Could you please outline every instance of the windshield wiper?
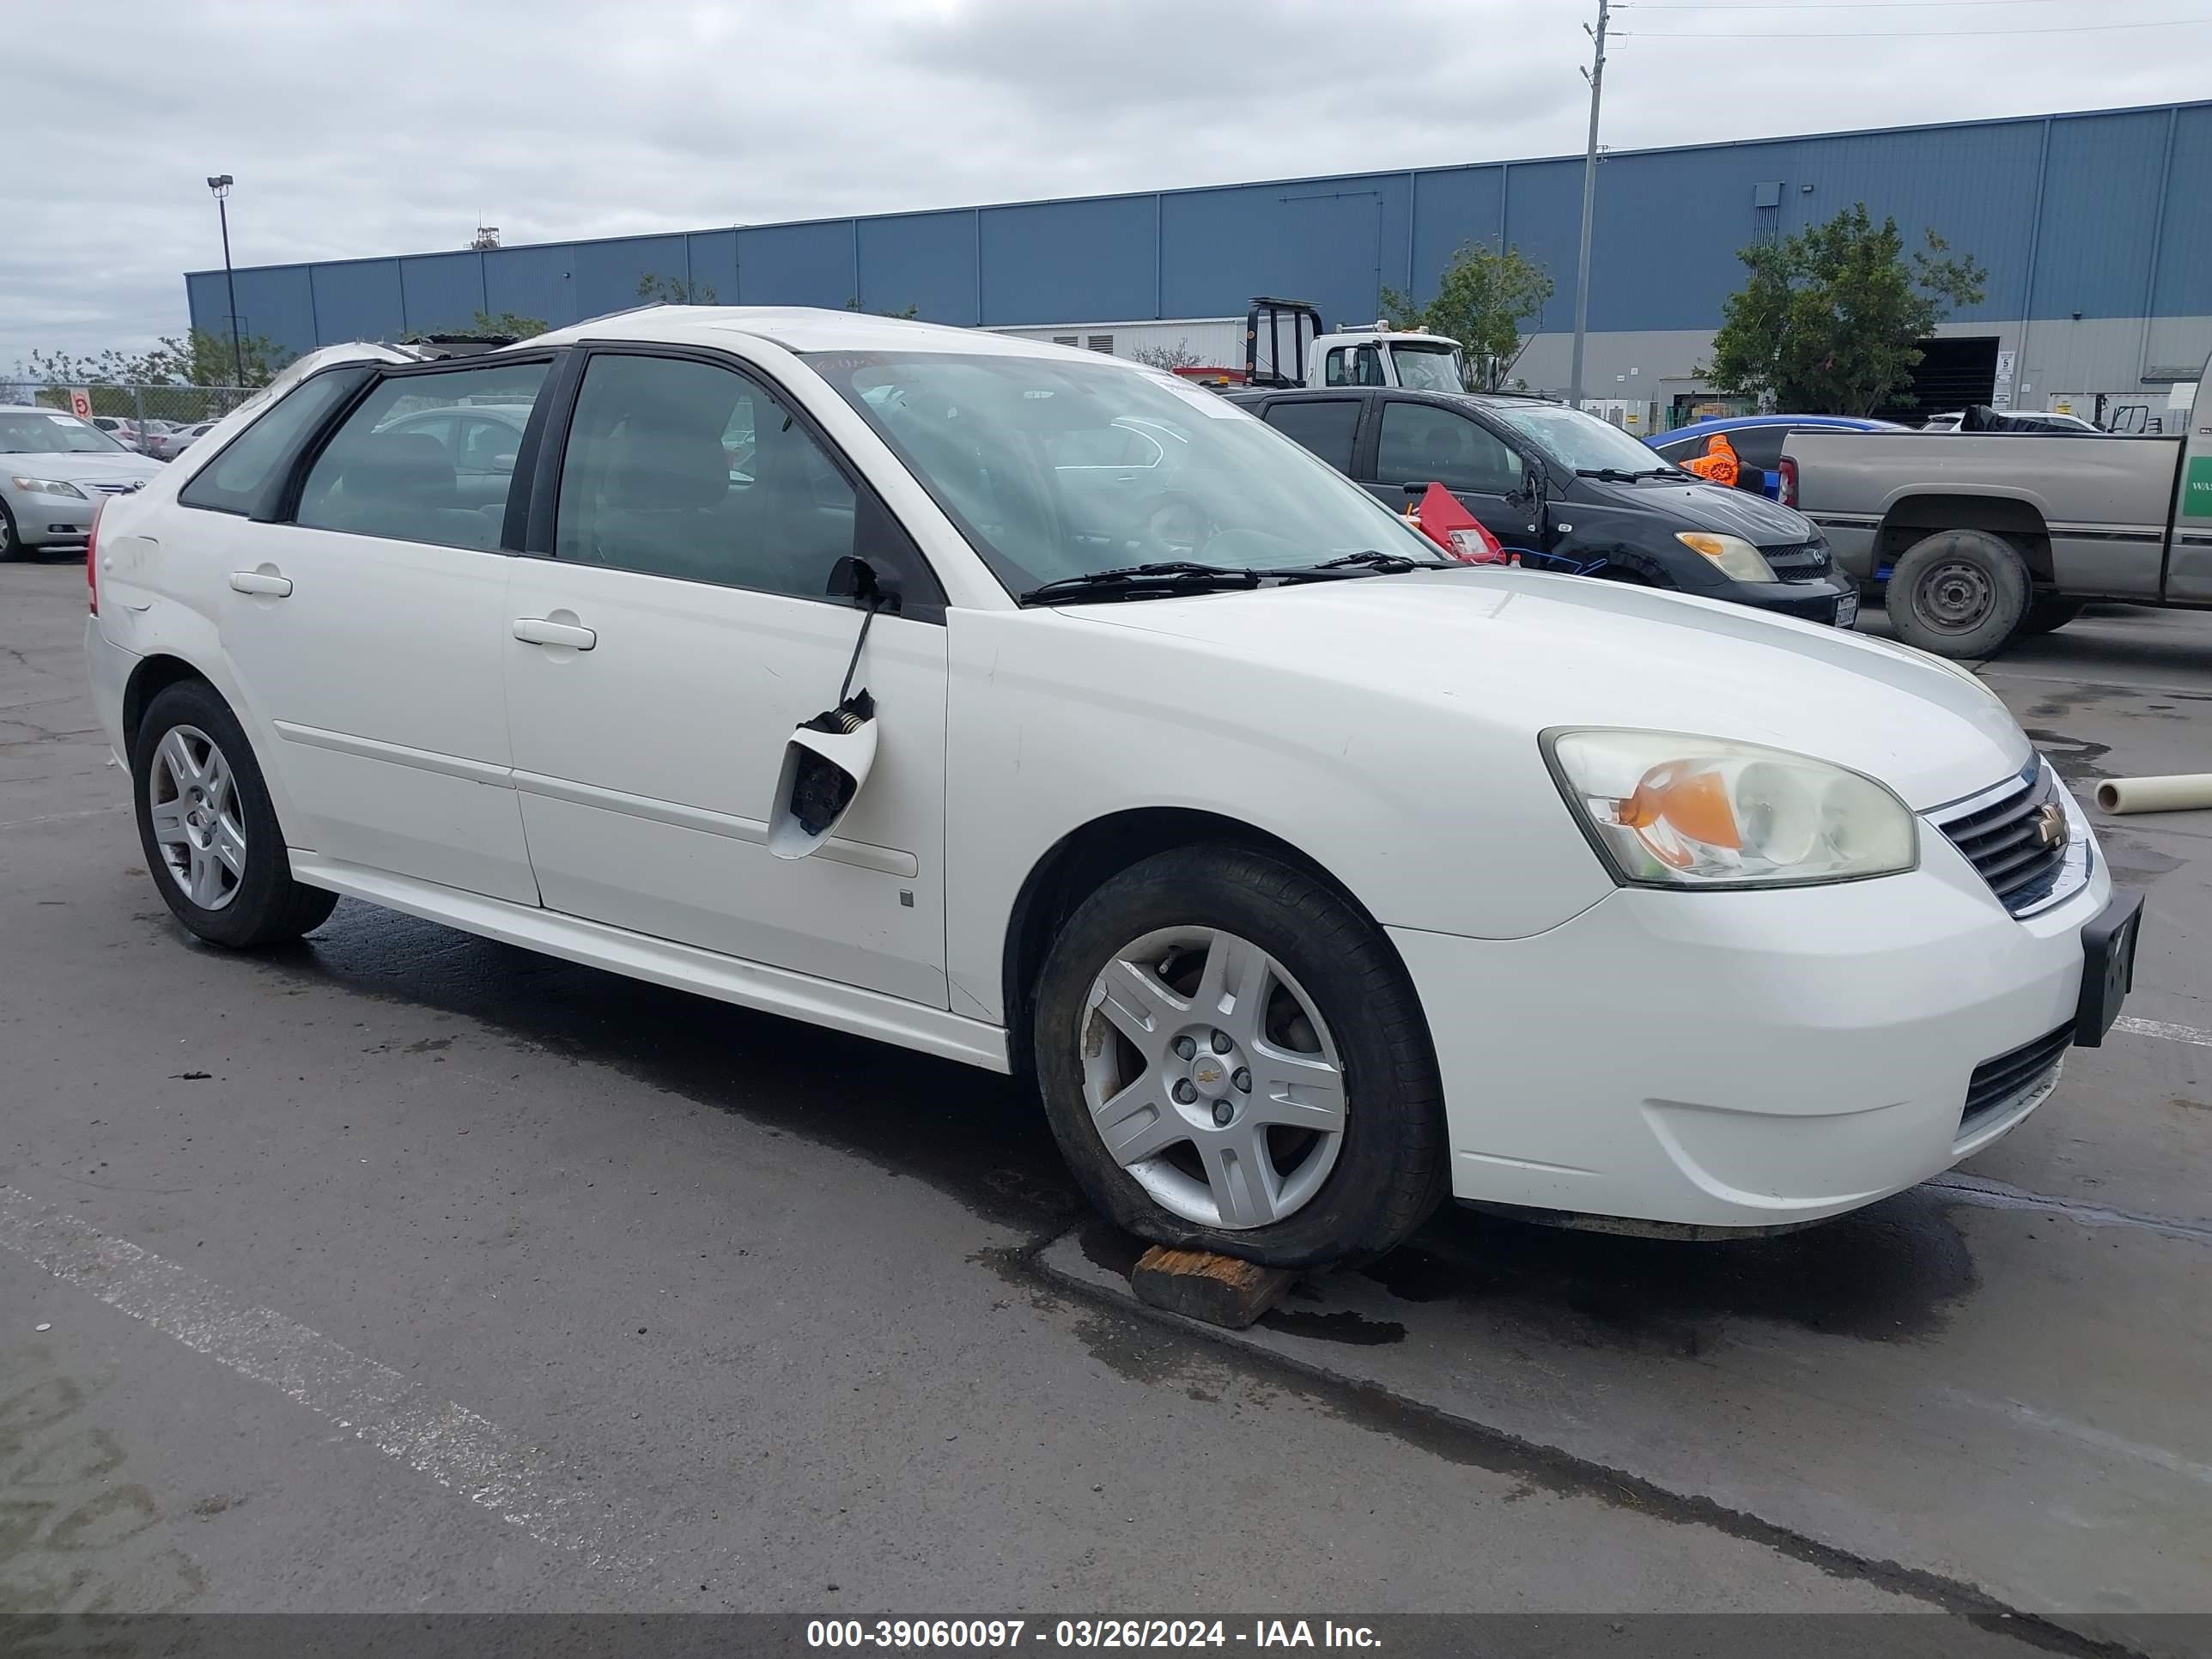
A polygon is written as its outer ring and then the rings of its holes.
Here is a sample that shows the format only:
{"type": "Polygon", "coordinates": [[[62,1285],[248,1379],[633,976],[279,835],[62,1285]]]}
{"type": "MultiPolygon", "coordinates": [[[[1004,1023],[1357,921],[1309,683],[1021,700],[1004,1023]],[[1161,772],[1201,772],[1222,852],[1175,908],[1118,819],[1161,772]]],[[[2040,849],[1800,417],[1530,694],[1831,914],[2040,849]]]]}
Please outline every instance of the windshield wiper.
{"type": "Polygon", "coordinates": [[[1423,560],[1370,549],[1333,558],[1311,566],[1286,568],[1264,573],[1291,580],[1310,580],[1368,574],[1397,574],[1425,568],[1460,568],[1458,562],[1443,559],[1423,560]]]}
{"type": "Polygon", "coordinates": [[[1018,596],[1023,604],[1087,599],[1118,599],[1167,596],[1185,592],[1256,588],[1264,583],[1341,580],[1375,574],[1394,574],[1425,568],[1462,568],[1447,560],[1424,561],[1376,550],[1364,550],[1313,565],[1261,568],[1236,568],[1188,561],[1161,562],[1085,573],[1050,581],[1018,596]]]}
{"type": "Polygon", "coordinates": [[[1024,604],[1089,597],[1126,598],[1225,587],[1255,588],[1267,573],[1212,565],[1189,561],[1166,561],[1084,573],[1047,582],[1017,596],[1024,604]]]}

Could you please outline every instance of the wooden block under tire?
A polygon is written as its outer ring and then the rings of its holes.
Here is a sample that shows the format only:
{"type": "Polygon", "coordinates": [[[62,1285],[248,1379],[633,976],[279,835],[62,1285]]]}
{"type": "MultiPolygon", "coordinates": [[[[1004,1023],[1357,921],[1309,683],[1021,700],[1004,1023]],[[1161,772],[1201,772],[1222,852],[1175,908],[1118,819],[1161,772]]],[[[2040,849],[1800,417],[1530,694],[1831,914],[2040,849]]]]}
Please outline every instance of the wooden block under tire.
{"type": "Polygon", "coordinates": [[[1279,1301],[1298,1276],[1290,1270],[1264,1267],[1245,1261],[1206,1251],[1170,1249],[1158,1244],[1146,1250],[1130,1273],[1130,1284],[1138,1297],[1150,1305],[1230,1329],[1245,1329],[1279,1301]]]}

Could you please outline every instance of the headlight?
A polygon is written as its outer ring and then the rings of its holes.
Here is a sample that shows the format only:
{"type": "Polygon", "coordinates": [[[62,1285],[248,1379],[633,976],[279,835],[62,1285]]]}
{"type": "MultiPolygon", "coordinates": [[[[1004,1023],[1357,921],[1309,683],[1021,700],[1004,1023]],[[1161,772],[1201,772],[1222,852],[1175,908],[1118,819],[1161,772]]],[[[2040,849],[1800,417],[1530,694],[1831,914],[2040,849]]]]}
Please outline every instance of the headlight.
{"type": "Polygon", "coordinates": [[[82,499],[88,499],[76,485],[66,481],[17,476],[10,479],[15,488],[30,493],[82,499]]]}
{"type": "Polygon", "coordinates": [[[1755,744],[1666,732],[1607,729],[1547,731],[1540,740],[1563,792],[1595,845],[1625,882],[1638,885],[1724,888],[1828,883],[1907,871],[1917,866],[1917,827],[1910,811],[1889,789],[1864,775],[1819,760],[1755,744]]]}
{"type": "Polygon", "coordinates": [[[1730,535],[1694,532],[1677,532],[1676,539],[1711,562],[1724,574],[1738,581],[1771,583],[1777,580],[1771,568],[1758,549],[1744,538],[1730,535]]]}

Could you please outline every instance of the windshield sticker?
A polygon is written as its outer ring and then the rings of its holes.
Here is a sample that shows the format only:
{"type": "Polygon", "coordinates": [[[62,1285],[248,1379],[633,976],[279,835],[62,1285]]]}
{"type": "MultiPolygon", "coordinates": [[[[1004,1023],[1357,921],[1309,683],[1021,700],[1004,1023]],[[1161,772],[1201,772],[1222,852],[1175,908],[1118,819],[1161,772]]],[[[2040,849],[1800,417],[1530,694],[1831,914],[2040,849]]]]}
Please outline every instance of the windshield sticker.
{"type": "Polygon", "coordinates": [[[51,414],[46,417],[54,423],[73,428],[77,426],[81,423],[75,416],[63,414],[51,414]]]}

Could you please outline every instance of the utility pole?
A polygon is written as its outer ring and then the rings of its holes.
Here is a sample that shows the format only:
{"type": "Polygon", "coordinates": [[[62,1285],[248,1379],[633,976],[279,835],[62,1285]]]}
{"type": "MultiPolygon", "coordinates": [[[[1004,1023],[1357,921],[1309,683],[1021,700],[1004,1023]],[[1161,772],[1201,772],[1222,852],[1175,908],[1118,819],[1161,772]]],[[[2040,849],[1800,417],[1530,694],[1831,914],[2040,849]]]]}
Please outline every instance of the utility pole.
{"type": "Polygon", "coordinates": [[[1571,404],[1578,409],[1584,395],[1583,378],[1596,174],[1599,157],[1598,140],[1602,77],[1606,59],[1606,38],[1609,18],[1609,0],[1599,0],[1595,30],[1583,25],[1594,41],[1594,59],[1591,68],[1583,72],[1591,91],[1585,162],[1571,380],[1571,404]]]}
{"type": "Polygon", "coordinates": [[[217,201],[224,257],[227,295],[234,348],[234,385],[243,386],[245,379],[242,361],[242,348],[235,303],[234,283],[227,222],[227,197],[234,183],[233,176],[227,174],[208,177],[206,183],[217,201]]]}

